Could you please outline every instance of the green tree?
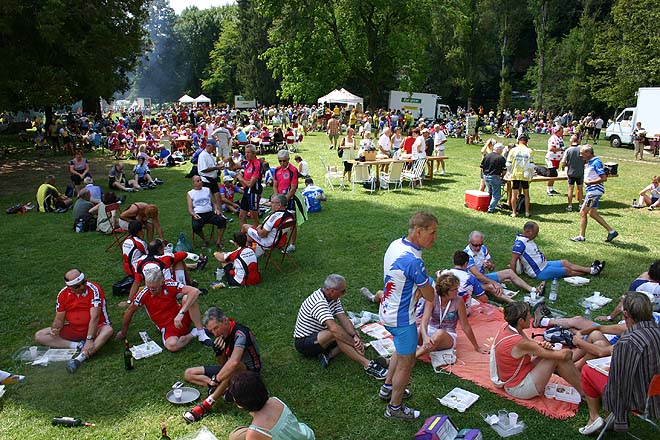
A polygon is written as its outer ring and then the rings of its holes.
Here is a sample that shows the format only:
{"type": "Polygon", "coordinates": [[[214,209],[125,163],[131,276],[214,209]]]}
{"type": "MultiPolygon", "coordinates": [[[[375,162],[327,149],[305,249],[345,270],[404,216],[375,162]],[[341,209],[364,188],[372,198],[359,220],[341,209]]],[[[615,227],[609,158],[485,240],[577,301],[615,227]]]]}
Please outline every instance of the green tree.
{"type": "Polygon", "coordinates": [[[612,107],[628,106],[633,100],[638,87],[660,85],[660,27],[660,3],[652,0],[617,0],[612,7],[611,21],[601,30],[594,46],[593,56],[589,63],[595,71],[588,78],[594,98],[612,107]]]}
{"type": "Polygon", "coordinates": [[[220,35],[214,44],[214,47],[210,54],[210,63],[205,74],[205,79],[202,80],[202,89],[205,94],[215,102],[224,102],[231,103],[235,95],[240,93],[240,88],[237,77],[237,68],[240,63],[239,48],[241,44],[237,9],[233,8],[226,16],[223,22],[220,35]]]}
{"type": "Polygon", "coordinates": [[[134,69],[146,43],[144,24],[147,18],[147,9],[144,0],[92,0],[64,2],[60,0],[3,0],[0,4],[0,52],[4,65],[0,72],[0,107],[11,110],[32,109],[46,109],[49,114],[52,107],[71,104],[82,99],[85,111],[98,111],[100,97],[108,99],[117,91],[125,91],[128,87],[127,73],[134,69]]]}

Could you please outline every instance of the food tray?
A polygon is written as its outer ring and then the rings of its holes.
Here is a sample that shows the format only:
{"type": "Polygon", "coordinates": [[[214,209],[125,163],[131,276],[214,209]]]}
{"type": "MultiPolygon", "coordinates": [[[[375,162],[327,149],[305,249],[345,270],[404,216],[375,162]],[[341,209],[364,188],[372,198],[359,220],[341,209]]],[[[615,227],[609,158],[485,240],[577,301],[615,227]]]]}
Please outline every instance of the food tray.
{"type": "Polygon", "coordinates": [[[360,328],[362,332],[371,337],[375,339],[381,339],[388,338],[392,336],[385,328],[381,323],[377,322],[376,323],[372,323],[364,325],[360,328]]]}
{"type": "Polygon", "coordinates": [[[609,377],[609,373],[611,361],[611,356],[603,357],[604,358],[593,359],[586,361],[588,365],[605,375],[609,377]]]}
{"type": "Polygon", "coordinates": [[[613,299],[602,296],[597,297],[593,295],[583,299],[580,304],[581,306],[586,308],[588,306],[593,310],[599,309],[613,300],[613,299]]]}
{"type": "Polygon", "coordinates": [[[492,425],[488,423],[487,419],[493,416],[497,417],[499,412],[492,412],[490,413],[482,413],[481,415],[483,419],[500,437],[504,438],[512,436],[520,433],[524,431],[525,427],[524,422],[518,420],[517,424],[512,426],[508,425],[504,426],[499,422],[492,425]]]}
{"type": "Polygon", "coordinates": [[[136,360],[137,359],[147,358],[162,352],[162,348],[158,344],[153,341],[148,341],[148,342],[138,345],[131,347],[130,350],[136,360]]]}
{"type": "Polygon", "coordinates": [[[590,281],[590,279],[578,276],[573,276],[575,277],[568,277],[564,278],[564,281],[574,286],[580,286],[588,284],[590,281]]]}
{"type": "Polygon", "coordinates": [[[440,403],[450,408],[455,409],[460,412],[463,412],[472,405],[479,399],[479,395],[475,394],[463,389],[456,387],[443,397],[437,399],[440,403]]]}
{"type": "Polygon", "coordinates": [[[371,345],[374,349],[380,356],[387,357],[391,357],[395,351],[395,347],[392,339],[384,338],[385,339],[374,340],[368,343],[368,345],[371,345]]]}
{"type": "Polygon", "coordinates": [[[575,388],[568,386],[551,383],[546,386],[544,393],[546,398],[553,398],[556,400],[562,401],[575,404],[579,404],[581,400],[581,397],[575,388]]]}
{"type": "Polygon", "coordinates": [[[176,400],[174,396],[174,389],[170,390],[166,395],[166,399],[170,402],[174,404],[187,404],[192,402],[196,400],[200,397],[200,393],[197,389],[189,387],[181,387],[177,389],[182,390],[182,395],[180,400],[176,400]]]}

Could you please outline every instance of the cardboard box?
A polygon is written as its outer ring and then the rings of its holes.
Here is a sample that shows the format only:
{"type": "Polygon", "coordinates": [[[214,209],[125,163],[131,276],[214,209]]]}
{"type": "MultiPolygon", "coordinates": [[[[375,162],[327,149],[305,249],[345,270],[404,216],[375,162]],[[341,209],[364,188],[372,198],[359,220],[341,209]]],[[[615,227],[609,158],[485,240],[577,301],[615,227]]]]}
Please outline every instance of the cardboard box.
{"type": "Polygon", "coordinates": [[[490,197],[489,193],[476,190],[465,190],[465,206],[471,209],[482,211],[487,211],[490,201],[490,197]]]}

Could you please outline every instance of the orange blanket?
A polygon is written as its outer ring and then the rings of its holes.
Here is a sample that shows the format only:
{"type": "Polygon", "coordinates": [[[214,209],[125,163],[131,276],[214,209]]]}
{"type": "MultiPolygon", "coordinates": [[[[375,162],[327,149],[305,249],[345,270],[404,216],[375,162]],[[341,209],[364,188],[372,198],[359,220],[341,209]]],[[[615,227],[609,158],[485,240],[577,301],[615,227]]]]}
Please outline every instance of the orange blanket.
{"type": "MultiPolygon", "coordinates": [[[[488,390],[527,408],[533,409],[549,417],[557,419],[566,419],[577,414],[578,405],[541,396],[528,400],[517,399],[510,396],[502,389],[497,387],[490,381],[489,372],[489,356],[475,351],[459,325],[457,329],[457,356],[458,360],[455,365],[444,367],[446,371],[450,372],[461,378],[466,379],[488,390]]],[[[491,305],[483,305],[473,309],[468,319],[478,342],[489,349],[497,332],[504,322],[503,315],[499,309],[491,305]]],[[[564,380],[557,375],[553,375],[550,382],[568,385],[564,380]]],[[[430,358],[426,357],[420,360],[430,362],[430,358]]]]}

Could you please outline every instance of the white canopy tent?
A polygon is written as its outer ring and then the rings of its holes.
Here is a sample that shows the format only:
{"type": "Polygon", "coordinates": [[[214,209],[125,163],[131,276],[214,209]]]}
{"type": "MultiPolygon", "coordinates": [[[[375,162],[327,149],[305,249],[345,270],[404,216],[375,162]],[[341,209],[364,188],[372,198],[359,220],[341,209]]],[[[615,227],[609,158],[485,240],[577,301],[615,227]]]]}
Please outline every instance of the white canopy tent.
{"type": "Polygon", "coordinates": [[[347,104],[351,106],[359,106],[361,109],[363,106],[363,98],[353,94],[342,87],[341,89],[336,89],[324,96],[319,98],[317,101],[320,104],[326,103],[330,103],[347,104]]]}
{"type": "Polygon", "coordinates": [[[199,104],[204,103],[211,104],[211,99],[202,94],[201,94],[196,98],[194,100],[194,104],[199,104]]]}
{"type": "Polygon", "coordinates": [[[184,104],[190,104],[194,102],[194,99],[188,95],[186,94],[185,94],[180,98],[179,98],[178,102],[184,104]]]}

